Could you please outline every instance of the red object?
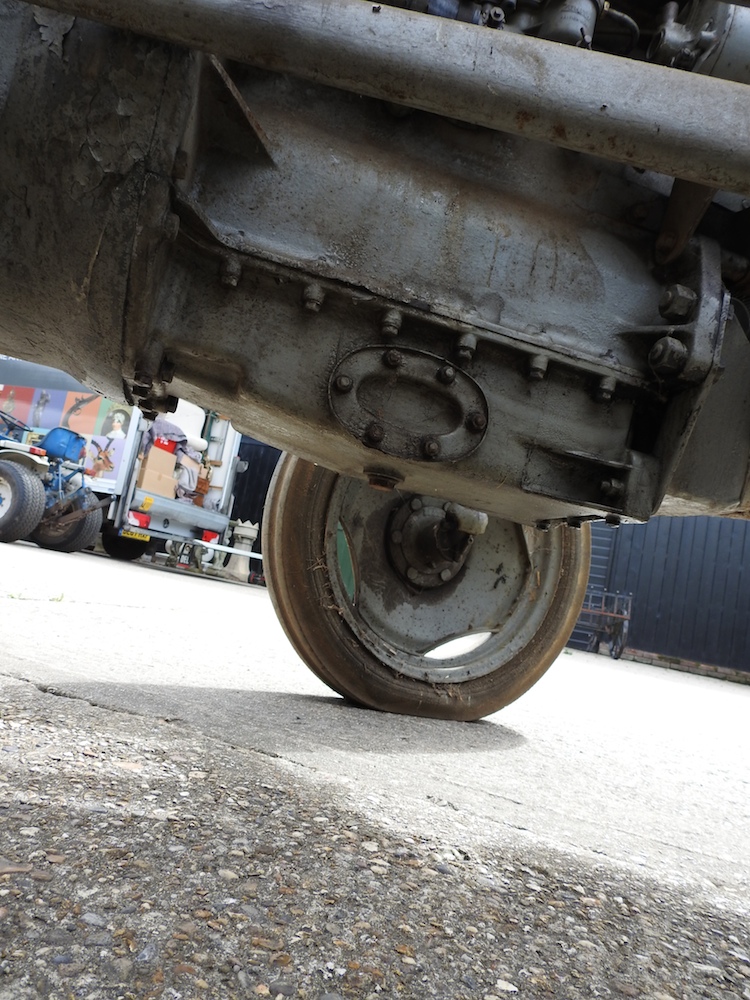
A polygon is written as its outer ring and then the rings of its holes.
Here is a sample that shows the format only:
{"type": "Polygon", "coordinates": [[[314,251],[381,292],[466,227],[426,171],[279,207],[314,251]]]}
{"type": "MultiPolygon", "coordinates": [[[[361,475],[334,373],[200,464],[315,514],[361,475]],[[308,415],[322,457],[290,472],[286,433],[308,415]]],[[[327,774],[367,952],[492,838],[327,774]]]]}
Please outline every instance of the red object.
{"type": "Polygon", "coordinates": [[[128,523],[132,526],[143,529],[149,528],[150,522],[150,515],[132,510],[128,512],[127,517],[128,523]]]}
{"type": "Polygon", "coordinates": [[[217,532],[212,531],[208,530],[204,530],[202,534],[202,541],[207,542],[213,542],[217,540],[219,536],[217,532]]]}
{"type": "Polygon", "coordinates": [[[175,453],[177,441],[158,436],[154,438],[153,444],[154,446],[170,453],[175,453]]]}

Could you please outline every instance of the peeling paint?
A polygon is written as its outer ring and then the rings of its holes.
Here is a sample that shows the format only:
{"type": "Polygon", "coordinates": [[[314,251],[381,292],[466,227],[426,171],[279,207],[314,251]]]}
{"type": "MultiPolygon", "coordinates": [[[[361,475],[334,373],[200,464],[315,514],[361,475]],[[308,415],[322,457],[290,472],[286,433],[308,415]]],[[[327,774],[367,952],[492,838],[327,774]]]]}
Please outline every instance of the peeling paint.
{"type": "Polygon", "coordinates": [[[62,49],[63,41],[75,22],[75,16],[62,14],[40,8],[35,8],[33,13],[34,19],[40,30],[40,36],[54,54],[61,58],[63,54],[62,49]]]}

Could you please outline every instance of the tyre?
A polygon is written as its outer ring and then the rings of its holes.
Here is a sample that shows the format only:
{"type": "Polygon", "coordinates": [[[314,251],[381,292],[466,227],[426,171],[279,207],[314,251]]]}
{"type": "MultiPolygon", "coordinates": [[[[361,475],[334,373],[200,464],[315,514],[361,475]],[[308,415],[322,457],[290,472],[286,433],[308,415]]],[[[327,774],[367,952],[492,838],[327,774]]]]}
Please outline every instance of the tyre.
{"type": "Polygon", "coordinates": [[[105,529],[102,533],[102,545],[106,553],[112,558],[122,561],[133,561],[139,558],[146,552],[149,542],[135,539],[123,538],[115,531],[111,529],[105,529]]]}
{"type": "MultiPolygon", "coordinates": [[[[103,517],[101,507],[89,510],[80,518],[70,521],[52,518],[42,522],[28,535],[29,539],[41,547],[60,552],[70,553],[88,548],[94,544],[101,529],[103,517]]],[[[84,493],[78,496],[65,514],[84,509],[86,503],[94,499],[91,494],[84,493]]]]}
{"type": "Polygon", "coordinates": [[[484,531],[469,534],[455,514],[455,506],[427,497],[375,491],[363,482],[344,477],[287,455],[278,465],[266,503],[262,547],[269,591],[283,628],[300,656],[320,679],[348,700],[383,711],[454,720],[474,720],[496,711],[520,696],[538,680],[562,650],[577,619],[588,579],[590,536],[587,526],[543,532],[491,517],[484,531]]]}
{"type": "Polygon", "coordinates": [[[44,512],[45,506],[44,488],[41,479],[35,474],[21,465],[13,461],[0,460],[0,542],[12,542],[25,537],[36,528],[44,512]]]}

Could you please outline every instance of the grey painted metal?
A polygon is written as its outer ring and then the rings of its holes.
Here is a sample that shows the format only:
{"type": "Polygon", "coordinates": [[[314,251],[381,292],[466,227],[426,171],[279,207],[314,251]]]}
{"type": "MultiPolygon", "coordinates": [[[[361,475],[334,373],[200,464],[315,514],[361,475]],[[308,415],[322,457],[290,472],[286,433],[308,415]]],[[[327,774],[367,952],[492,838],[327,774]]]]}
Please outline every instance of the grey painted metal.
{"type": "Polygon", "coordinates": [[[242,0],[110,0],[48,0],[52,9],[86,17],[270,70],[288,72],[313,81],[615,160],[723,189],[750,194],[750,121],[747,114],[748,94],[743,85],[622,59],[508,32],[493,31],[359,0],[242,0]]]}
{"type": "MultiPolygon", "coordinates": [[[[652,248],[664,199],[658,179],[540,143],[423,114],[393,118],[381,102],[289,77],[232,66],[232,76],[215,61],[81,20],[14,5],[27,21],[21,49],[0,38],[5,64],[14,68],[0,131],[0,178],[7,209],[0,217],[0,338],[28,356],[45,352],[46,358],[116,392],[120,373],[134,396],[164,403],[175,393],[230,412],[237,425],[287,450],[349,476],[394,482],[403,490],[441,496],[519,523],[611,514],[647,518],[663,499],[719,367],[727,303],[717,242],[697,237],[687,258],[663,274],[653,270],[652,248]],[[345,356],[384,342],[464,371],[485,396],[487,428],[479,448],[457,461],[437,462],[432,454],[392,453],[341,424],[331,407],[331,379],[345,356]],[[664,286],[681,284],[695,294],[695,309],[679,322],[658,312],[664,286]],[[653,368],[653,348],[668,337],[685,347],[684,368],[670,378],[653,368]],[[54,33],[66,40],[65,59],[48,43],[54,33]],[[91,70],[105,60],[115,87],[91,70]],[[33,204],[34,212],[12,212],[14,204],[33,204]]],[[[413,383],[365,400],[375,421],[385,412],[403,435],[434,417],[434,401],[413,383]]],[[[746,465],[738,462],[740,485],[722,499],[722,509],[738,509],[746,465]]],[[[462,25],[439,23],[456,34],[458,57],[466,38],[462,25]]],[[[738,354],[739,385],[747,362],[747,342],[738,354]]]]}
{"type": "Polygon", "coordinates": [[[633,593],[633,609],[629,645],[636,650],[746,671],[750,669],[750,527],[745,521],[722,518],[678,518],[658,517],[646,525],[625,525],[617,532],[607,584],[607,589],[633,593]]]}

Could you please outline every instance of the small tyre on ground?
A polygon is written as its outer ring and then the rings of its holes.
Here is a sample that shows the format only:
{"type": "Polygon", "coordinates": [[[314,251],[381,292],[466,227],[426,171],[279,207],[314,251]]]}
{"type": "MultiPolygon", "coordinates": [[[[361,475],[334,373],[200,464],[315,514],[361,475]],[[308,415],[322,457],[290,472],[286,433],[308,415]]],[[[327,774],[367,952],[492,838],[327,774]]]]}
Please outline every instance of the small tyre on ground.
{"type": "Polygon", "coordinates": [[[38,476],[15,461],[0,460],[0,542],[12,542],[25,537],[36,528],[44,512],[45,506],[45,497],[43,484],[38,476]]]}
{"type": "Polygon", "coordinates": [[[139,558],[146,552],[149,542],[147,541],[122,537],[114,530],[105,528],[102,532],[102,545],[106,553],[112,558],[123,561],[133,561],[139,558]]]}
{"type": "MultiPolygon", "coordinates": [[[[97,507],[86,511],[82,516],[73,520],[66,520],[62,517],[41,522],[31,533],[27,537],[41,547],[56,551],[70,553],[88,548],[94,544],[101,529],[103,516],[101,508],[97,507]]],[[[83,510],[94,498],[89,494],[82,494],[76,498],[66,514],[83,510]]]]}
{"type": "Polygon", "coordinates": [[[503,708],[533,685],[561,652],[578,617],[588,581],[590,534],[587,524],[581,530],[565,527],[547,532],[491,517],[480,528],[480,514],[436,498],[399,492],[384,493],[300,459],[285,455],[278,464],[267,498],[262,543],[270,594],[281,623],[300,656],[323,682],[353,703],[380,710],[450,720],[475,720],[503,708]]]}

